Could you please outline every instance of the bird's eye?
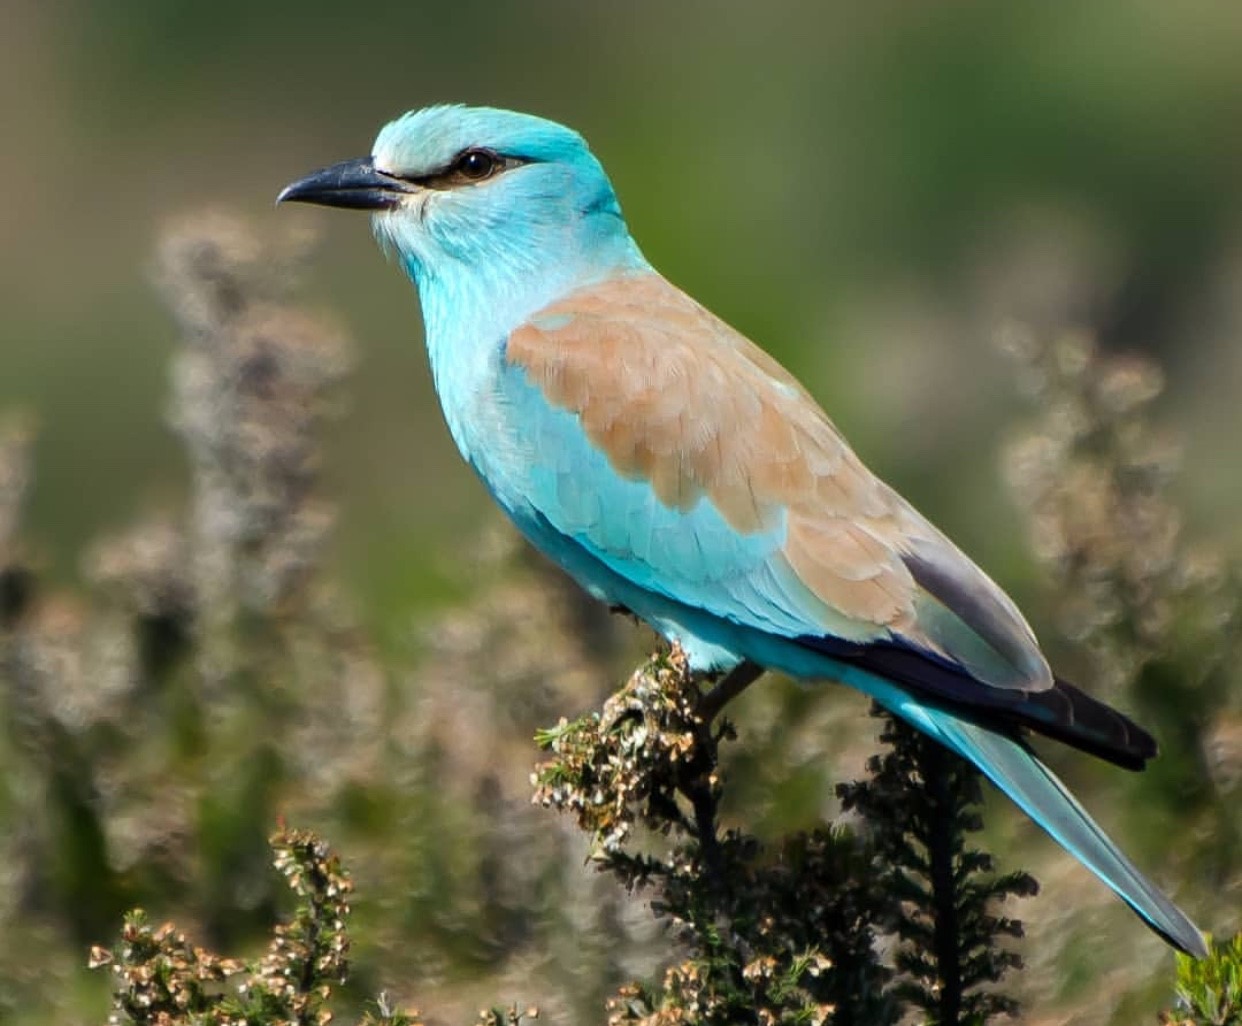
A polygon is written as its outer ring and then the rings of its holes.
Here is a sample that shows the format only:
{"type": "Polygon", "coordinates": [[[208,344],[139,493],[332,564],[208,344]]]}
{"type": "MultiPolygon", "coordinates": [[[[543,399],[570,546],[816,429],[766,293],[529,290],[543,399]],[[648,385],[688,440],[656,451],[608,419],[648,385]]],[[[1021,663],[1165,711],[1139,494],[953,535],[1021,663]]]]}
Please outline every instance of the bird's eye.
{"type": "Polygon", "coordinates": [[[489,177],[497,171],[501,165],[499,159],[493,154],[485,150],[477,149],[471,149],[462,153],[455,163],[454,168],[462,177],[471,181],[480,181],[489,177]]]}

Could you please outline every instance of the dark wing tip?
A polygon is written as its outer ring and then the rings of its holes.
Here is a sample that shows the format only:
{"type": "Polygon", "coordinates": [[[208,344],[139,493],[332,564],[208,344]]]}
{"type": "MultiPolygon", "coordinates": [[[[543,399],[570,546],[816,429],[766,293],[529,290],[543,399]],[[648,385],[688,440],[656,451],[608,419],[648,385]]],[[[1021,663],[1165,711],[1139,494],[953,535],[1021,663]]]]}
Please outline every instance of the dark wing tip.
{"type": "Polygon", "coordinates": [[[1131,770],[1143,770],[1147,761],[1158,755],[1158,746],[1154,737],[1127,716],[1059,677],[1051,690],[1031,694],[1016,712],[1019,718],[1032,729],[1131,770]]]}
{"type": "Polygon", "coordinates": [[[1159,749],[1153,736],[1126,716],[1064,680],[1056,679],[1052,688],[1040,691],[1023,691],[994,688],[980,682],[963,669],[936,655],[892,641],[859,644],[828,637],[803,637],[800,643],[846,663],[858,666],[993,727],[1025,727],[1129,770],[1142,770],[1159,749]]]}

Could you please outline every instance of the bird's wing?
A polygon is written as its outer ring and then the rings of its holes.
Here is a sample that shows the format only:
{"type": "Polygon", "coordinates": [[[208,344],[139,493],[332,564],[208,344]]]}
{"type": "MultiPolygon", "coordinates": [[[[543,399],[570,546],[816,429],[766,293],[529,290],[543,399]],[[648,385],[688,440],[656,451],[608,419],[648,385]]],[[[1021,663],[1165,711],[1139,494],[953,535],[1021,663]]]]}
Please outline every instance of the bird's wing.
{"type": "Polygon", "coordinates": [[[1052,688],[1053,678],[1029,627],[1008,597],[946,538],[864,466],[809,394],[775,360],[655,273],[646,272],[579,289],[535,314],[506,340],[505,359],[525,380],[545,409],[537,455],[546,470],[532,501],[552,526],[602,556],[613,570],[638,583],[725,618],[795,637],[839,639],[851,643],[889,642],[938,657],[994,689],[1036,692],[1052,688]]]}

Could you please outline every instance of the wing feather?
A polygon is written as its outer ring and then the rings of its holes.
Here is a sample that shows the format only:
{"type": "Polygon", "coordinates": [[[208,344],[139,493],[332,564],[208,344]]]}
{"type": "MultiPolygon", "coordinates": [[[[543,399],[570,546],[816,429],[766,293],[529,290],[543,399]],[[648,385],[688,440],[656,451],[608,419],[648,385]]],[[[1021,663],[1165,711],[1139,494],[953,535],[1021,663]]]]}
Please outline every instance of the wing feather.
{"type": "MultiPolygon", "coordinates": [[[[583,288],[547,307],[509,336],[505,352],[508,365],[520,371],[550,406],[570,414],[613,472],[628,481],[645,483],[659,505],[682,518],[670,528],[691,533],[699,560],[721,564],[717,580],[732,579],[734,593],[754,592],[761,578],[793,581],[799,607],[788,611],[804,635],[828,634],[854,641],[890,640],[937,655],[992,688],[1043,691],[1054,682],[1029,626],[1005,594],[958,549],[866,468],[812,398],[784,367],[655,273],[643,273],[583,288]],[[736,546],[718,547],[722,530],[702,528],[704,504],[738,537],[769,541],[747,549],[755,558],[738,562],[736,546]]],[[[617,530],[578,518],[576,536],[605,546],[624,573],[627,559],[646,565],[631,567],[631,576],[677,589],[677,565],[650,563],[663,548],[649,539],[617,537],[617,530]]],[[[731,612],[728,587],[715,589],[712,612],[742,620],[752,610],[742,602],[731,612]]],[[[608,510],[608,520],[625,519],[622,510],[608,510]]],[[[557,510],[541,511],[556,524],[557,510]]]]}

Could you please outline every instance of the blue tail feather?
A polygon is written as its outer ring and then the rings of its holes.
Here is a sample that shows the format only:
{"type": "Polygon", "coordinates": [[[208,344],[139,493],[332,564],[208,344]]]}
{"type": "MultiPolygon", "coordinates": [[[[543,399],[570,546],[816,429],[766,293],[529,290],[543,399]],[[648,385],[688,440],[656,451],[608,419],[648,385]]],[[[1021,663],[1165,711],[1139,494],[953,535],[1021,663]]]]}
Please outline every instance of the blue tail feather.
{"type": "Polygon", "coordinates": [[[1207,951],[1203,937],[1188,917],[1155,887],[1119,849],[1049,768],[1020,740],[983,727],[947,709],[924,704],[888,682],[865,673],[848,674],[851,683],[873,696],[881,704],[973,763],[1041,827],[1125,901],[1154,930],[1177,948],[1196,957],[1206,957],[1207,951]]]}

